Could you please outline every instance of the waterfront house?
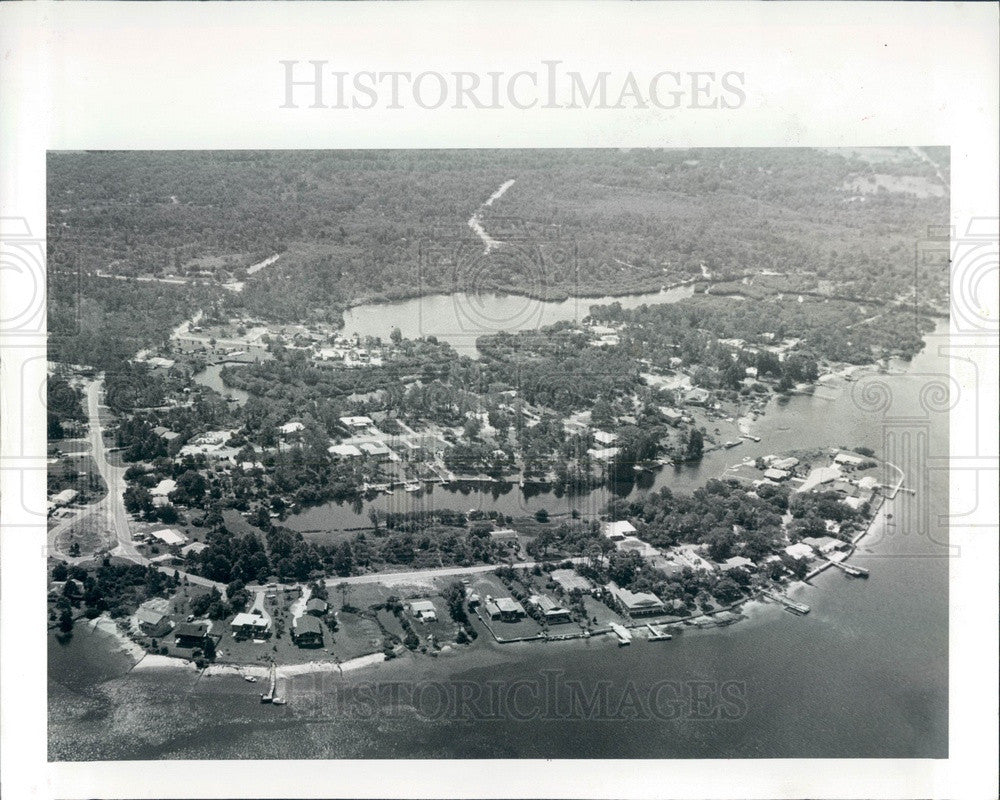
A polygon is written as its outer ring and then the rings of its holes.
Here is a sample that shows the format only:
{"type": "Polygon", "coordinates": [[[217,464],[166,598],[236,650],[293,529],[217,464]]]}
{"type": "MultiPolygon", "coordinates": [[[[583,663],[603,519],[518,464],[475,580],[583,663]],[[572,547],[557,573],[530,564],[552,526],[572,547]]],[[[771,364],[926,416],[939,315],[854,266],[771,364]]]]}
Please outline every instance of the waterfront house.
{"type": "Polygon", "coordinates": [[[414,600],[409,603],[410,612],[414,617],[422,622],[432,622],[437,620],[436,609],[431,600],[414,600]]]}
{"type": "Polygon", "coordinates": [[[765,470],[763,474],[766,479],[778,482],[786,480],[790,477],[790,473],[788,470],[771,467],[765,470]]]}
{"type": "Polygon", "coordinates": [[[620,587],[612,581],[606,588],[619,602],[627,614],[631,617],[650,616],[664,613],[665,609],[663,602],[652,593],[640,592],[633,592],[627,589],[620,587]]]}
{"type": "Polygon", "coordinates": [[[329,606],[325,600],[317,597],[313,597],[308,600],[305,607],[307,613],[316,616],[322,616],[326,614],[329,606]]]}
{"type": "Polygon", "coordinates": [[[807,545],[812,548],[825,555],[835,551],[843,549],[847,547],[847,543],[839,539],[829,536],[823,536],[821,537],[806,537],[802,539],[802,543],[807,545]]]}
{"type": "Polygon", "coordinates": [[[140,606],[135,614],[136,625],[142,633],[150,637],[157,638],[161,637],[171,630],[172,624],[169,616],[163,612],[150,607],[140,606]]]}
{"type": "Polygon", "coordinates": [[[526,616],[526,612],[523,606],[517,601],[510,597],[495,598],[488,596],[486,600],[485,607],[488,615],[491,620],[499,620],[507,622],[514,622],[526,616]]]}
{"type": "Polygon", "coordinates": [[[872,493],[878,486],[878,480],[872,476],[867,476],[860,479],[857,484],[859,489],[863,492],[872,493]]]}
{"type": "Polygon", "coordinates": [[[619,541],[636,532],[636,528],[627,520],[606,522],[602,525],[602,532],[605,537],[612,541],[619,541]]]}
{"type": "Polygon", "coordinates": [[[851,466],[859,466],[870,460],[862,456],[850,453],[840,452],[834,457],[834,461],[839,464],[851,466]]]}
{"type": "Polygon", "coordinates": [[[768,466],[782,470],[791,470],[800,464],[799,459],[794,457],[788,457],[784,458],[776,459],[768,466]]]}
{"type": "Polygon", "coordinates": [[[175,641],[176,646],[182,648],[189,648],[204,647],[210,636],[212,628],[212,622],[205,620],[181,623],[174,629],[175,641]]]}
{"type": "Polygon", "coordinates": [[[799,542],[788,546],[783,551],[794,559],[812,559],[815,555],[813,548],[803,542],[799,542]]]}
{"type": "Polygon", "coordinates": [[[841,474],[839,468],[835,467],[815,467],[810,473],[802,485],[798,487],[797,492],[806,492],[824,484],[829,483],[837,479],[841,474]]]}
{"type": "Polygon", "coordinates": [[[569,623],[571,620],[571,614],[569,610],[559,605],[551,598],[545,595],[532,595],[528,600],[543,616],[546,622],[550,624],[556,624],[569,623]]]}
{"type": "Polygon", "coordinates": [[[231,628],[236,638],[262,638],[268,635],[270,628],[270,621],[258,611],[251,613],[240,613],[236,615],[231,624],[231,628]]]}
{"type": "Polygon", "coordinates": [[[323,632],[321,623],[316,617],[305,614],[296,619],[293,623],[292,628],[292,634],[293,640],[298,647],[320,647],[323,643],[323,632]]]}

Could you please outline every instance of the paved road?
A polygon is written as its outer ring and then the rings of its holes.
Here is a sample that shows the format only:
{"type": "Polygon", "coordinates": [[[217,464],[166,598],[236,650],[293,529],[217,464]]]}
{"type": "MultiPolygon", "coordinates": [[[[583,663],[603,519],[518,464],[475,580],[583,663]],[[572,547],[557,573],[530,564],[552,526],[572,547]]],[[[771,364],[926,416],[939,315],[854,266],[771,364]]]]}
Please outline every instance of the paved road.
{"type": "Polygon", "coordinates": [[[87,383],[85,391],[89,423],[89,438],[93,460],[108,489],[107,495],[101,502],[100,514],[107,531],[113,534],[117,543],[111,554],[122,556],[138,563],[148,563],[139,552],[133,542],[129,522],[129,516],[125,508],[123,497],[126,486],[124,476],[125,468],[115,466],[108,462],[103,437],[103,428],[100,417],[100,404],[103,378],[87,383]]]}
{"type": "MultiPolygon", "coordinates": [[[[350,585],[366,584],[387,582],[392,583],[411,581],[421,582],[441,577],[453,577],[492,572],[502,565],[478,565],[466,567],[449,567],[389,573],[375,573],[341,578],[337,577],[326,578],[327,587],[335,587],[342,583],[350,585]]],[[[526,561],[528,562],[516,562],[510,565],[516,568],[531,568],[537,565],[541,566],[544,562],[526,561]]],[[[575,557],[567,560],[577,563],[582,563],[586,561],[586,557],[575,557]]]]}

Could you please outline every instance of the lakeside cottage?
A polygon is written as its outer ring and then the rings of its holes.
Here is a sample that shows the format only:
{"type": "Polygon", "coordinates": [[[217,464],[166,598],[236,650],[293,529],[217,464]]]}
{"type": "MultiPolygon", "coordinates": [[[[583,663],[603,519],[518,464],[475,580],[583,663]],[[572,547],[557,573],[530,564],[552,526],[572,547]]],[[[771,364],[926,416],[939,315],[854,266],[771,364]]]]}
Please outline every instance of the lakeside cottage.
{"type": "Polygon", "coordinates": [[[172,623],[169,616],[163,612],[147,606],[140,606],[135,614],[136,625],[143,634],[155,638],[161,637],[170,631],[172,627],[172,623]]]}
{"type": "Polygon", "coordinates": [[[321,647],[323,643],[323,632],[321,623],[316,617],[308,614],[304,614],[296,619],[293,623],[292,628],[292,638],[296,645],[300,647],[321,647]]]}
{"type": "Polygon", "coordinates": [[[551,598],[546,595],[532,595],[528,600],[543,616],[546,622],[550,624],[556,624],[569,623],[571,620],[571,612],[558,604],[551,598]]]}
{"type": "Polygon", "coordinates": [[[179,624],[174,630],[175,636],[175,645],[180,648],[189,648],[204,647],[209,639],[212,628],[212,622],[205,620],[199,621],[187,622],[179,624]]]}
{"type": "Polygon", "coordinates": [[[652,616],[664,613],[665,607],[662,601],[655,594],[643,592],[634,592],[620,587],[612,581],[605,587],[618,601],[630,617],[652,616]]]}
{"type": "Polygon", "coordinates": [[[491,620],[498,620],[508,622],[513,622],[523,618],[527,615],[523,606],[517,601],[510,597],[493,598],[488,596],[486,600],[485,607],[487,614],[491,620]]]}
{"type": "Polygon", "coordinates": [[[240,613],[236,615],[231,624],[231,628],[234,635],[238,638],[262,638],[268,635],[270,631],[270,621],[261,614],[258,609],[250,613],[240,613]]]}
{"type": "Polygon", "coordinates": [[[813,548],[803,542],[799,542],[788,546],[783,551],[794,559],[812,559],[815,555],[813,548]]]}

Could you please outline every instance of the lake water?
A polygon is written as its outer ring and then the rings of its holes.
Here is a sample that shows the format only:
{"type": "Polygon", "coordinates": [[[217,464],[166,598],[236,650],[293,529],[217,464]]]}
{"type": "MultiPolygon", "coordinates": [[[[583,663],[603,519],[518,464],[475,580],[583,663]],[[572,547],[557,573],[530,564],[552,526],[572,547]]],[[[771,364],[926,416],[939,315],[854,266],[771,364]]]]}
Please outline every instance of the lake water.
{"type": "Polygon", "coordinates": [[[221,372],[226,366],[239,366],[242,362],[233,362],[229,363],[221,363],[210,365],[192,376],[194,382],[212,389],[218,392],[225,397],[231,397],[240,405],[245,404],[249,398],[249,394],[242,389],[229,387],[222,379],[221,372]]]}
{"type": "Polygon", "coordinates": [[[469,293],[435,294],[399,302],[361,305],[344,311],[343,332],[348,335],[373,336],[388,340],[393,328],[398,328],[406,339],[433,335],[454,347],[460,353],[473,358],[477,357],[475,342],[477,337],[502,331],[510,332],[535,329],[562,321],[579,321],[588,315],[591,306],[618,302],[625,308],[635,308],[645,304],[671,303],[693,295],[693,286],[689,285],[655,292],[617,297],[571,298],[561,301],[544,301],[522,296],[490,293],[469,293]]]}
{"type": "MultiPolygon", "coordinates": [[[[812,397],[795,397],[760,420],[761,452],[832,444],[869,445],[905,470],[915,495],[901,494],[892,506],[893,519],[884,530],[865,539],[855,561],[872,571],[869,580],[851,579],[831,569],[791,593],[813,607],[806,617],[793,616],[769,604],[750,607],[748,620],[716,631],[685,631],[671,642],[638,642],[621,649],[604,637],[584,642],[499,646],[481,637],[471,652],[435,659],[402,659],[344,676],[305,676],[291,682],[287,707],[261,706],[251,685],[232,677],[201,678],[180,669],[127,670],[99,634],[78,635],[66,646],[52,640],[49,664],[49,756],[54,759],[260,758],[727,757],[941,758],[947,756],[948,619],[947,472],[927,465],[948,454],[948,406],[933,386],[947,380],[948,362],[937,353],[947,329],[943,323],[905,373],[878,376],[812,397]],[[563,719],[558,704],[546,711],[547,687],[574,681],[588,693],[607,689],[610,705],[563,719]],[[446,699],[494,685],[498,704],[479,699],[457,706],[446,699]]],[[[668,476],[669,485],[685,490],[753,451],[750,445],[713,454],[698,467],[668,476]]]]}

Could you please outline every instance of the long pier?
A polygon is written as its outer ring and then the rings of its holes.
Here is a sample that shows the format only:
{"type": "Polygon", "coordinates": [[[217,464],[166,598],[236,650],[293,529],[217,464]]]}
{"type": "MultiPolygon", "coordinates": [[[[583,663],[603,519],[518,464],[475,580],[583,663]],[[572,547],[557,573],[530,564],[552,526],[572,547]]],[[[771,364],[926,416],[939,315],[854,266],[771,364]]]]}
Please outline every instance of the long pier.
{"type": "Polygon", "coordinates": [[[778,593],[771,590],[764,590],[763,594],[768,597],[780,603],[793,612],[803,615],[809,613],[810,609],[808,605],[793,600],[784,595],[778,593]]]}
{"type": "Polygon", "coordinates": [[[869,577],[869,572],[867,569],[853,565],[835,561],[828,560],[828,563],[849,575],[856,577],[869,577]]]}

